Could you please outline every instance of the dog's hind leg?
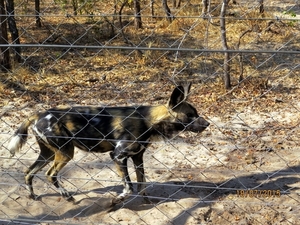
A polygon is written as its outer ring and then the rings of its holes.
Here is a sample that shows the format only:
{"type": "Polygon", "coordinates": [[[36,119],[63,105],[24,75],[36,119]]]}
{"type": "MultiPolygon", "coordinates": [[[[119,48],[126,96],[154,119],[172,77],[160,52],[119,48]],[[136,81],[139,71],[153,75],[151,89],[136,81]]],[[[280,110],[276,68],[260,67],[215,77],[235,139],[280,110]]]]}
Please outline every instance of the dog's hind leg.
{"type": "Polygon", "coordinates": [[[66,189],[62,187],[57,178],[59,171],[73,158],[74,154],[74,146],[71,144],[65,146],[59,150],[58,149],[55,151],[55,155],[53,164],[50,168],[46,173],[48,179],[59,191],[62,196],[69,201],[74,201],[74,199],[66,189]]]}
{"type": "Polygon", "coordinates": [[[40,154],[38,158],[28,169],[25,173],[25,182],[27,186],[27,188],[30,192],[30,196],[29,197],[35,200],[39,199],[38,198],[38,196],[34,194],[32,183],[33,178],[36,173],[44,167],[50,162],[54,159],[54,152],[53,152],[48,148],[40,141],[38,141],[38,143],[40,147],[40,154]]]}

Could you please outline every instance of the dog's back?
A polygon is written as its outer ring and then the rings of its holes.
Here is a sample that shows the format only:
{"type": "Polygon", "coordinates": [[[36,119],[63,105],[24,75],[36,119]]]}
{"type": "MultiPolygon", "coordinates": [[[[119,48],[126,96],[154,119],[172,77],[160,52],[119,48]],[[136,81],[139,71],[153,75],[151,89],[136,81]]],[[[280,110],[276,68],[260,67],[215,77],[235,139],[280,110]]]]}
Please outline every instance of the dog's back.
{"type": "Polygon", "coordinates": [[[36,135],[49,144],[63,147],[64,143],[72,141],[74,145],[85,151],[105,152],[113,150],[117,141],[120,140],[126,140],[129,142],[146,142],[152,135],[158,133],[153,131],[152,127],[159,120],[150,115],[156,114],[157,107],[147,106],[141,106],[137,108],[133,107],[108,107],[104,108],[100,107],[83,107],[61,108],[56,108],[50,109],[39,115],[33,125],[33,130],[36,135]]]}

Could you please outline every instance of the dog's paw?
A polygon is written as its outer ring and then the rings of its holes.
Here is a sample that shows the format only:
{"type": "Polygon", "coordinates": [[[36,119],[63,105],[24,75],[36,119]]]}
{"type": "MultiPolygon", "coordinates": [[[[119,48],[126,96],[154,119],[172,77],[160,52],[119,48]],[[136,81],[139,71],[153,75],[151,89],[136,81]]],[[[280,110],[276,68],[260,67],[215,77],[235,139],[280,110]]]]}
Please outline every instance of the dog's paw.
{"type": "Polygon", "coordinates": [[[73,196],[69,196],[67,197],[63,197],[69,202],[74,202],[72,203],[76,204],[75,198],[73,196]]]}
{"type": "Polygon", "coordinates": [[[41,200],[41,196],[31,193],[32,194],[29,194],[28,198],[33,200],[36,201],[40,201],[41,200]]]}
{"type": "Polygon", "coordinates": [[[143,195],[143,200],[145,204],[153,204],[153,202],[149,199],[147,195],[143,195]]]}
{"type": "Polygon", "coordinates": [[[123,196],[118,196],[112,200],[112,206],[122,203],[125,199],[125,197],[123,196]]]}

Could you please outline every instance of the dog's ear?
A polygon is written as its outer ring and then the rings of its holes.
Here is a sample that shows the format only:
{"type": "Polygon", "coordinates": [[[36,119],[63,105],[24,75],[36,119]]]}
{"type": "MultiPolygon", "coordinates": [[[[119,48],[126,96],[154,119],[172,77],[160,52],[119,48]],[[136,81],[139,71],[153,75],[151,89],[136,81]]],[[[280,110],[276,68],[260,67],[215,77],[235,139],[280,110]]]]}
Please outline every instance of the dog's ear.
{"type": "Polygon", "coordinates": [[[169,107],[172,108],[176,107],[177,106],[181,103],[187,99],[191,86],[191,83],[185,83],[187,84],[179,85],[173,90],[173,91],[170,98],[169,103],[169,107]]]}
{"type": "Polygon", "coordinates": [[[184,90],[184,101],[186,101],[190,92],[191,86],[192,84],[189,82],[184,82],[186,83],[182,83],[181,86],[183,86],[184,90]]]}

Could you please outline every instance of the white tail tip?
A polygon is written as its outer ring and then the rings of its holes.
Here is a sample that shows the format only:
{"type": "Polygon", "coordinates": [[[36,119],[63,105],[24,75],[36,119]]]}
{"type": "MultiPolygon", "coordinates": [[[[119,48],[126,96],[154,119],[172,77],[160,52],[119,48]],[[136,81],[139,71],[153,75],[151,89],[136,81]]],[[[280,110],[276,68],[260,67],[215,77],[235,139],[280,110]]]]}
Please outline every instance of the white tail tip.
{"type": "Polygon", "coordinates": [[[9,156],[12,157],[13,157],[17,151],[18,153],[21,147],[21,142],[22,140],[20,136],[19,135],[15,135],[10,141],[9,145],[8,146],[8,150],[9,150],[11,155],[9,156]]]}

